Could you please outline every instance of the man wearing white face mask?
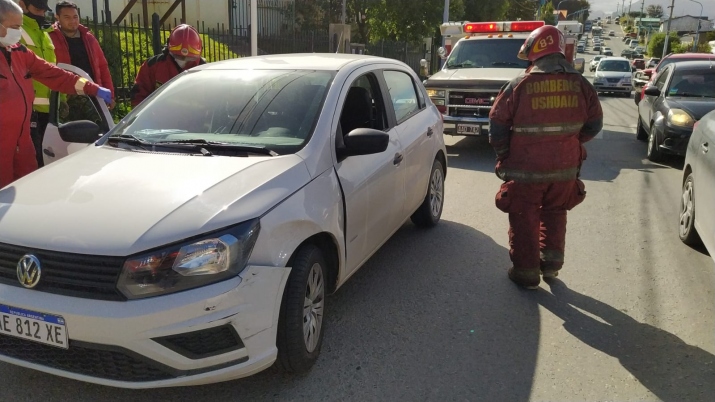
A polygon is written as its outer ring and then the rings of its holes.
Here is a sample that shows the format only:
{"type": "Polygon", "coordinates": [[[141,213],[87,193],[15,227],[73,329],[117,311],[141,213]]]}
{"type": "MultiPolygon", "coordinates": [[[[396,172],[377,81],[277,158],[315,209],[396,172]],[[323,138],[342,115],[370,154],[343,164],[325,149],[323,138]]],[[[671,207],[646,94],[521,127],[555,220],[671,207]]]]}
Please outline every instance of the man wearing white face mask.
{"type": "Polygon", "coordinates": [[[112,98],[110,91],[45,61],[23,45],[19,44],[22,34],[23,10],[11,0],[0,0],[0,189],[38,168],[35,149],[30,133],[30,124],[35,96],[33,79],[55,91],[70,94],[97,96],[109,104],[112,98]]]}
{"type": "Polygon", "coordinates": [[[167,45],[160,54],[152,57],[145,61],[138,72],[134,85],[131,90],[131,100],[132,108],[136,106],[162,85],[180,73],[191,68],[207,62],[201,57],[202,43],[199,33],[191,26],[184,23],[174,28],[171,33],[167,45]]]}

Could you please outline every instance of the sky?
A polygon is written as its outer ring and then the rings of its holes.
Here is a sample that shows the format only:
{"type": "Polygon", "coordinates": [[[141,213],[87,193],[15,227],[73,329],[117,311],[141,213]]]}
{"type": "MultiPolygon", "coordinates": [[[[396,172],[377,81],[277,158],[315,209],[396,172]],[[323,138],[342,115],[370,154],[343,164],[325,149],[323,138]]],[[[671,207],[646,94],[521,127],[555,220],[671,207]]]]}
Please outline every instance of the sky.
{"type": "MultiPolygon", "coordinates": [[[[623,0],[589,0],[593,16],[598,17],[598,11],[606,13],[615,13],[618,9],[619,11],[623,0]]],[[[700,13],[700,5],[690,0],[675,0],[675,7],[673,12],[673,16],[689,15],[698,16],[700,13]]],[[[698,0],[703,6],[703,16],[707,16],[711,19],[715,18],[715,0],[698,0]]],[[[666,17],[670,11],[667,7],[671,5],[671,0],[645,0],[644,10],[649,5],[662,5],[666,17]]],[[[639,11],[642,3],[640,0],[625,0],[625,7],[627,11],[630,3],[631,5],[631,11],[639,11]]]]}

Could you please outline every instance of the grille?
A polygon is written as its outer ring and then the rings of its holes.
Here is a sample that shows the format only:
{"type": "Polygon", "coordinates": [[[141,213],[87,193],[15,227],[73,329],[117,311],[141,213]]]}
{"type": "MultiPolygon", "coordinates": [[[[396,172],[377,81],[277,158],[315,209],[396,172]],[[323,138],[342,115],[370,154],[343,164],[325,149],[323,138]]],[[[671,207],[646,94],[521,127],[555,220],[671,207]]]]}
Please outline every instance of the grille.
{"type": "Polygon", "coordinates": [[[70,341],[69,349],[60,349],[21,339],[0,335],[0,354],[28,362],[73,373],[111,380],[133,382],[145,382],[169,379],[175,377],[157,363],[147,359],[131,356],[131,352],[120,349],[114,350],[104,350],[104,348],[92,348],[76,342],[70,341]]]}
{"type": "Polygon", "coordinates": [[[617,83],[622,79],[618,78],[607,78],[607,82],[612,83],[617,83]]]}
{"type": "Polygon", "coordinates": [[[479,117],[483,117],[485,118],[489,116],[490,108],[467,108],[451,107],[449,115],[453,117],[471,117],[475,118],[479,117]]]}
{"type": "Polygon", "coordinates": [[[15,286],[21,286],[17,278],[17,262],[26,254],[33,254],[40,260],[42,269],[39,283],[34,290],[83,298],[103,300],[125,300],[124,296],[117,290],[116,284],[124,262],[124,257],[95,256],[80,254],[74,254],[32,249],[4,244],[0,244],[0,283],[15,286]]]}
{"type": "Polygon", "coordinates": [[[243,343],[232,325],[227,324],[223,326],[187,333],[152,339],[162,345],[180,354],[192,359],[199,359],[218,355],[245,347],[243,343]]]}
{"type": "Polygon", "coordinates": [[[495,93],[473,92],[449,92],[449,106],[492,106],[493,102],[490,98],[495,97],[499,94],[495,93]]]}

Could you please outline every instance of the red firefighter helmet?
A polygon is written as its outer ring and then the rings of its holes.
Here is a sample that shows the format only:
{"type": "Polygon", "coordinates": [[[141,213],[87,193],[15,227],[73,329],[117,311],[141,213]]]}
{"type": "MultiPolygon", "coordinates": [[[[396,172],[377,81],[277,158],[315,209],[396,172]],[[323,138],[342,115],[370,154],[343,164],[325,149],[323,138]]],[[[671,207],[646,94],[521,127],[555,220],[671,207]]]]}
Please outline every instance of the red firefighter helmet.
{"type": "Polygon", "coordinates": [[[561,31],[555,27],[550,25],[545,25],[531,32],[531,33],[522,46],[518,54],[518,58],[531,61],[532,62],[545,56],[552,54],[559,53],[565,56],[565,40],[561,31]]]}
{"type": "Polygon", "coordinates": [[[185,24],[180,24],[173,29],[170,35],[168,43],[168,50],[176,59],[183,60],[191,60],[191,61],[200,59],[202,50],[202,42],[198,31],[192,26],[185,24]]]}

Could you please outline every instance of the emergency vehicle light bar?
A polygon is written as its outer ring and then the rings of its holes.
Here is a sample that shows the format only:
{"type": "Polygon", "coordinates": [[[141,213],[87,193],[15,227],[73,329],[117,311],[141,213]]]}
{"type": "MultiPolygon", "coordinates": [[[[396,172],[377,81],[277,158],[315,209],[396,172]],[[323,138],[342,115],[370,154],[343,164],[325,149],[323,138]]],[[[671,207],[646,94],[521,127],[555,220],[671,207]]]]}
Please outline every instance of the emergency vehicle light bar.
{"type": "Polygon", "coordinates": [[[512,22],[492,22],[464,23],[463,28],[463,32],[468,34],[477,33],[509,32],[530,32],[545,25],[545,21],[514,21],[512,22]]]}

